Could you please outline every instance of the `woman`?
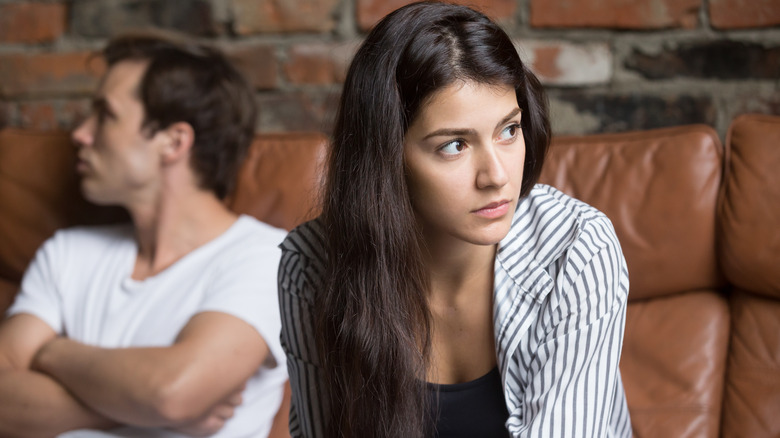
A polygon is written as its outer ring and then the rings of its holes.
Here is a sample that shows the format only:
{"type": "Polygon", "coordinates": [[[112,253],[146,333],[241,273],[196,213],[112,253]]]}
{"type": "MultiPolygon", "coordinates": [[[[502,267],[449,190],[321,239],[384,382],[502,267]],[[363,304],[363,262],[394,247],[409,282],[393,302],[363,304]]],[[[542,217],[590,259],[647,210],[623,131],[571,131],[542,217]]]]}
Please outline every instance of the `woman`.
{"type": "Polygon", "coordinates": [[[373,29],[353,59],[344,87],[330,154],[322,216],[294,230],[285,240],[279,278],[282,333],[293,390],[291,429],[293,436],[402,437],[437,436],[550,436],[571,437],[630,436],[630,424],[618,368],[628,287],[625,263],[612,226],[602,213],[547,186],[536,185],[550,137],[545,98],[537,79],[520,60],[508,36],[485,16],[466,7],[435,3],[417,3],[402,8],[387,16],[373,29]]]}

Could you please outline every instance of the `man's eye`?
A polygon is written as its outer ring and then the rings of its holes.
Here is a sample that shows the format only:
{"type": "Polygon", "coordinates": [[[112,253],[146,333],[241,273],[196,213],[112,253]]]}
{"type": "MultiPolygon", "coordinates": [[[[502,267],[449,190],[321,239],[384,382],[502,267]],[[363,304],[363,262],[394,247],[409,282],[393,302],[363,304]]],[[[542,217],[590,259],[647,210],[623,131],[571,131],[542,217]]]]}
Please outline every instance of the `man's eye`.
{"type": "Polygon", "coordinates": [[[520,128],[519,124],[512,124],[503,129],[499,135],[498,140],[501,141],[505,141],[510,140],[516,137],[520,128]]]}
{"type": "Polygon", "coordinates": [[[463,151],[465,147],[465,143],[461,140],[455,140],[445,144],[439,148],[439,151],[446,155],[456,155],[463,151]]]}

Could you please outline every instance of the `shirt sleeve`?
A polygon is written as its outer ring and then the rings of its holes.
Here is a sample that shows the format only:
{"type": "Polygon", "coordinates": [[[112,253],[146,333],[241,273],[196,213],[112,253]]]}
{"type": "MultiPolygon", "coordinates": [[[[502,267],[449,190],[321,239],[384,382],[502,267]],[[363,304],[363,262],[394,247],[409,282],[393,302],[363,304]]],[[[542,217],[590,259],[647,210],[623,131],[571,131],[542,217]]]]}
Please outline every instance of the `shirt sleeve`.
{"type": "Polygon", "coordinates": [[[319,365],[314,330],[312,276],[313,267],[300,253],[289,250],[283,250],[279,270],[279,302],[282,321],[281,342],[286,354],[292,394],[289,422],[291,437],[324,437],[325,422],[329,412],[329,402],[325,393],[323,371],[319,365]]]}
{"type": "Polygon", "coordinates": [[[268,346],[275,362],[274,366],[285,366],[285,356],[279,341],[281,322],[279,317],[276,287],[277,281],[276,277],[280,255],[280,250],[273,243],[252,240],[242,245],[240,251],[233,251],[230,257],[224,260],[212,281],[209,292],[197,311],[217,311],[235,316],[254,326],[268,346]]]}
{"type": "MultiPolygon", "coordinates": [[[[631,429],[618,367],[620,357],[625,323],[628,288],[628,272],[619,244],[610,224],[604,222],[602,231],[596,230],[591,236],[601,248],[579,265],[577,273],[564,283],[560,305],[541,318],[552,322],[538,346],[536,355],[527,366],[532,370],[519,393],[514,394],[519,400],[507,423],[513,437],[598,437],[631,436],[631,429]]],[[[570,257],[582,256],[575,246],[570,257]]]]}
{"type": "Polygon", "coordinates": [[[41,319],[47,324],[58,334],[63,334],[63,326],[62,299],[59,282],[58,269],[62,269],[63,235],[59,233],[49,239],[38,249],[34,258],[23,276],[20,289],[13,303],[7,311],[7,317],[23,313],[32,315],[41,319]]]}

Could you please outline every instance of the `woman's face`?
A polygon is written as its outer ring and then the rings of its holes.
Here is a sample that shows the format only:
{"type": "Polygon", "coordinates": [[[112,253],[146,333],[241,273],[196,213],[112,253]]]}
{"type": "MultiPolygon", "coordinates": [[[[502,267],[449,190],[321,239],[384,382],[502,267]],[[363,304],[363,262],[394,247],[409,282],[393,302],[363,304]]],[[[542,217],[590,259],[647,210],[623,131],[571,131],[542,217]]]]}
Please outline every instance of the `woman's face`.
{"type": "Polygon", "coordinates": [[[498,243],[508,232],[521,189],[525,154],[525,145],[520,125],[521,115],[514,88],[507,85],[488,85],[472,82],[457,82],[434,93],[422,107],[420,113],[410,126],[405,137],[404,155],[411,201],[428,243],[446,243],[453,240],[479,245],[492,245],[498,243]]]}

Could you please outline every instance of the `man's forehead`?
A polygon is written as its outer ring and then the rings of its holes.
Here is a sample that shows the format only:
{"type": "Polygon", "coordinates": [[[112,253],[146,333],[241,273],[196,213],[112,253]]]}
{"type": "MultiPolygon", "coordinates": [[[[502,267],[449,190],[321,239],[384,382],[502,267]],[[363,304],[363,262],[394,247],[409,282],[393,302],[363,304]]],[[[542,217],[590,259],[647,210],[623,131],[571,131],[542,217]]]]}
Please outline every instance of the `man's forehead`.
{"type": "Polygon", "coordinates": [[[141,80],[149,62],[145,60],[123,60],[111,66],[100,80],[98,87],[97,95],[105,97],[112,95],[132,97],[137,97],[141,80]]]}

